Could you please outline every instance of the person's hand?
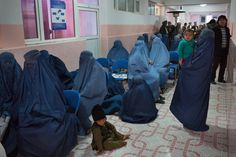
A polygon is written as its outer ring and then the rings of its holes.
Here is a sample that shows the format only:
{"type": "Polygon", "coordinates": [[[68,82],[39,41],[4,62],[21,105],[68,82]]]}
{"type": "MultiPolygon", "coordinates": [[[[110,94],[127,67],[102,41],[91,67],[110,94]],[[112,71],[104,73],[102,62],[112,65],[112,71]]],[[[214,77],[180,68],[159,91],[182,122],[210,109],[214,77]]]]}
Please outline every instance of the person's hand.
{"type": "Polygon", "coordinates": [[[181,59],[180,61],[179,59],[179,64],[182,65],[183,63],[183,59],[181,59]]]}
{"type": "Polygon", "coordinates": [[[99,155],[103,154],[104,151],[102,150],[98,150],[97,153],[97,155],[99,155]]]}
{"type": "Polygon", "coordinates": [[[129,139],[130,135],[124,135],[123,138],[123,140],[129,139]]]}

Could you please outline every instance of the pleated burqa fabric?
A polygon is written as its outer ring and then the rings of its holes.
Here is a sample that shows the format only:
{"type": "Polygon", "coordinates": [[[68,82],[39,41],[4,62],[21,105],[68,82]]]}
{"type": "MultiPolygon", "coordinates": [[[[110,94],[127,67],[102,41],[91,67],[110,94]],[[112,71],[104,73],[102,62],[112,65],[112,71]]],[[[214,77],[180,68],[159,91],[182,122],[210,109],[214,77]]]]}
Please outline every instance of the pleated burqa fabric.
{"type": "Polygon", "coordinates": [[[205,131],[209,128],[206,124],[209,101],[211,74],[212,63],[214,47],[214,32],[209,29],[204,29],[201,33],[197,42],[197,46],[192,56],[189,56],[185,61],[180,71],[178,80],[172,100],[170,108],[171,111],[175,116],[183,125],[185,127],[192,130],[199,131],[205,131]]]}
{"type": "Polygon", "coordinates": [[[158,72],[160,76],[160,87],[163,88],[164,88],[166,83],[168,79],[169,71],[169,66],[170,56],[169,52],[166,47],[161,40],[161,39],[155,36],[154,35],[154,39],[152,41],[152,46],[149,55],[150,62],[149,60],[149,65],[151,69],[158,72]]]}
{"type": "Polygon", "coordinates": [[[113,47],[109,50],[107,57],[108,58],[114,60],[112,61],[123,60],[128,60],[129,56],[129,55],[128,51],[124,48],[122,42],[120,40],[116,40],[114,43],[113,47]]]}
{"type": "Polygon", "coordinates": [[[149,67],[148,59],[148,55],[147,48],[143,40],[137,40],[134,47],[132,48],[131,53],[129,58],[128,67],[128,79],[131,80],[132,80],[134,76],[139,75],[144,79],[151,90],[155,101],[159,99],[160,91],[159,93],[160,77],[158,72],[153,70],[149,67]]]}
{"type": "Polygon", "coordinates": [[[119,115],[122,120],[123,121],[131,123],[148,123],[155,119],[157,116],[158,111],[156,107],[152,93],[152,92],[147,84],[140,75],[136,75],[130,82],[129,80],[130,86],[129,84],[130,88],[129,91],[124,94],[123,99],[123,104],[121,107],[120,113],[119,115]]]}
{"type": "Polygon", "coordinates": [[[32,50],[24,55],[25,60],[23,74],[19,88],[15,105],[15,112],[14,119],[17,125],[17,132],[18,130],[17,139],[18,137],[17,143],[19,152],[22,156],[29,157],[66,157],[71,150],[77,143],[77,139],[78,123],[76,115],[66,112],[66,101],[63,92],[63,88],[60,81],[51,67],[50,64],[45,56],[37,50],[32,50]]]}
{"type": "MultiPolygon", "coordinates": [[[[14,101],[19,84],[20,78],[21,78],[22,70],[20,66],[15,59],[14,55],[12,53],[8,52],[4,52],[0,54],[0,116],[4,118],[7,116],[12,116],[12,112],[14,101]]],[[[8,127],[3,137],[2,141],[1,141],[5,149],[7,154],[8,154],[15,150],[16,148],[16,131],[14,126],[13,125],[12,120],[10,120],[9,124],[8,122],[8,127]]]]}

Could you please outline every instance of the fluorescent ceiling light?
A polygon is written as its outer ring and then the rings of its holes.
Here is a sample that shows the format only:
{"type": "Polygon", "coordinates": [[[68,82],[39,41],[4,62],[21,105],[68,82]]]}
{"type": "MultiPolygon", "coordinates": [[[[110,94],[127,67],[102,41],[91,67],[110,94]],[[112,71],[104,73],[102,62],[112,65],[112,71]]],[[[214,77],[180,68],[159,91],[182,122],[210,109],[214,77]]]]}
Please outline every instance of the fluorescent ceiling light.
{"type": "Polygon", "coordinates": [[[207,6],[207,4],[200,4],[201,7],[203,7],[207,6]]]}

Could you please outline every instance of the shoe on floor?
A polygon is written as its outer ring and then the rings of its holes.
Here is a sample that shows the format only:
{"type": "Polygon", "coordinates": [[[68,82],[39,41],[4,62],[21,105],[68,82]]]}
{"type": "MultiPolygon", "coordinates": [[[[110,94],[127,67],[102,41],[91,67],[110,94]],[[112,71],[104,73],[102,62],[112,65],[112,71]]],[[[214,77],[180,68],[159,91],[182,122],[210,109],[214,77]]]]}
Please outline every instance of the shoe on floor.
{"type": "Polygon", "coordinates": [[[218,80],[218,82],[222,83],[226,83],[226,81],[224,80],[218,80]]]}
{"type": "Polygon", "coordinates": [[[216,84],[216,82],[215,81],[211,81],[211,84],[216,84]]]}
{"type": "Polygon", "coordinates": [[[160,100],[165,100],[165,97],[164,97],[160,95],[159,98],[160,96],[160,100]]]}
{"type": "Polygon", "coordinates": [[[160,99],[155,102],[156,103],[165,104],[165,101],[160,99]]]}

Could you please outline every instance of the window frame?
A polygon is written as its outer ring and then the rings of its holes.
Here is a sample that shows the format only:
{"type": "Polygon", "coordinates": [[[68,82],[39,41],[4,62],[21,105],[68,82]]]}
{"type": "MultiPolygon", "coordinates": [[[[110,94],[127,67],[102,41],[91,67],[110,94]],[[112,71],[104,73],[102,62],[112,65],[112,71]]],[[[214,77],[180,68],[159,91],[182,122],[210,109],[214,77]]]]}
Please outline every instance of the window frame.
{"type": "Polygon", "coordinates": [[[163,5],[162,4],[155,2],[151,0],[149,0],[148,3],[148,15],[151,16],[162,16],[162,11],[163,7],[162,9],[163,5]],[[150,2],[153,6],[154,4],[154,14],[150,14],[149,7],[150,2]],[[158,14],[156,11],[157,7],[159,9],[158,14]]]}
{"type": "Polygon", "coordinates": [[[44,34],[43,15],[42,4],[42,0],[34,0],[35,4],[35,8],[37,27],[37,32],[38,38],[30,39],[24,39],[26,45],[44,45],[52,43],[52,44],[63,43],[69,42],[80,41],[87,39],[90,39],[99,38],[100,33],[99,26],[99,0],[98,1],[98,6],[94,5],[78,3],[78,1],[76,0],[72,0],[73,4],[74,20],[74,30],[75,34],[74,37],[65,38],[53,39],[46,40],[44,34]],[[97,18],[97,36],[93,36],[81,37],[79,27],[80,27],[79,22],[80,22],[79,15],[79,10],[83,10],[96,11],[97,15],[96,20],[97,18]]]}
{"type": "Polygon", "coordinates": [[[140,3],[141,4],[140,0],[132,0],[134,1],[133,5],[134,9],[133,11],[129,11],[129,6],[128,1],[130,0],[125,0],[126,5],[126,9],[124,10],[119,10],[119,0],[114,0],[114,9],[118,11],[122,11],[132,13],[141,13],[140,10],[141,10],[140,5],[141,7],[140,3]],[[137,8],[136,3],[139,2],[139,11],[137,11],[137,8]]]}
{"type": "Polygon", "coordinates": [[[83,40],[86,40],[99,38],[100,31],[99,26],[100,25],[99,22],[99,17],[98,13],[99,15],[99,10],[95,8],[88,8],[79,6],[78,9],[78,14],[77,12],[78,20],[78,28],[79,29],[80,24],[79,13],[80,10],[85,11],[91,11],[96,12],[97,27],[97,35],[91,36],[84,36],[86,37],[80,36],[80,31],[78,29],[78,35],[79,38],[83,40]]]}

